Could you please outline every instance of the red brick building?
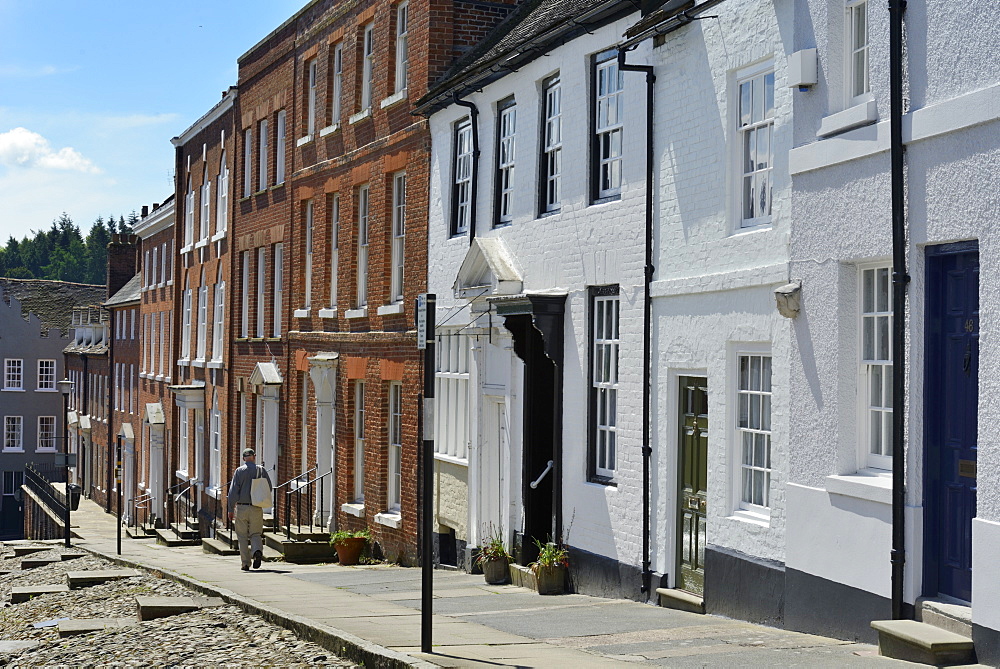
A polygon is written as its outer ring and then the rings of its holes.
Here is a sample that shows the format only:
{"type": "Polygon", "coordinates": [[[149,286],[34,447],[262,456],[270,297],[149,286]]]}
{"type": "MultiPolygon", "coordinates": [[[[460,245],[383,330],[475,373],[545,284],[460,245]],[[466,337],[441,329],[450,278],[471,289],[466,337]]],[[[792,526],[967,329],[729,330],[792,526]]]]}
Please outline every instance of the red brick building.
{"type": "Polygon", "coordinates": [[[234,164],[234,105],[238,91],[232,86],[212,109],[172,141],[176,151],[176,222],[173,231],[177,283],[174,287],[176,367],[172,386],[176,438],[170,444],[168,484],[183,496],[177,500],[191,516],[206,521],[199,526],[203,535],[209,535],[212,522],[225,523],[225,488],[240,456],[235,449],[225,446],[231,443],[228,416],[230,346],[232,340],[228,307],[231,266],[229,223],[232,213],[230,177],[234,164]]]}
{"type": "MultiPolygon", "coordinates": [[[[122,488],[121,497],[123,516],[130,519],[136,498],[141,496],[136,484],[139,480],[136,476],[136,441],[140,417],[139,386],[141,329],[139,318],[141,294],[141,273],[136,273],[127,283],[103,304],[108,311],[110,327],[109,359],[111,406],[108,428],[111,456],[114,461],[120,456],[122,464],[122,488]]],[[[113,494],[110,506],[112,510],[117,511],[118,498],[113,494]]],[[[112,491],[117,493],[117,485],[113,485],[112,491]]]]}
{"type": "Polygon", "coordinates": [[[239,62],[239,185],[243,192],[235,213],[233,283],[246,302],[233,306],[241,316],[233,359],[240,434],[253,434],[259,453],[279,484],[297,476],[302,483],[324,477],[324,495],[316,495],[310,519],[326,527],[369,528],[386,557],[413,564],[417,555],[417,490],[418,418],[422,360],[415,343],[413,302],[426,287],[426,230],[430,140],[426,120],[411,115],[412,105],[463,51],[480,41],[516,2],[367,1],[347,5],[331,0],[314,0],[243,56],[239,62]]]}
{"type": "Polygon", "coordinates": [[[174,485],[167,455],[173,434],[173,398],[167,387],[173,382],[174,343],[176,335],[174,304],[176,249],[174,235],[175,213],[174,195],[172,194],[161,204],[155,204],[134,227],[135,233],[140,237],[143,251],[140,275],[140,303],[138,317],[138,334],[140,346],[137,418],[138,428],[136,455],[134,463],[138,502],[134,510],[139,523],[163,524],[168,517],[167,488],[174,485]]]}

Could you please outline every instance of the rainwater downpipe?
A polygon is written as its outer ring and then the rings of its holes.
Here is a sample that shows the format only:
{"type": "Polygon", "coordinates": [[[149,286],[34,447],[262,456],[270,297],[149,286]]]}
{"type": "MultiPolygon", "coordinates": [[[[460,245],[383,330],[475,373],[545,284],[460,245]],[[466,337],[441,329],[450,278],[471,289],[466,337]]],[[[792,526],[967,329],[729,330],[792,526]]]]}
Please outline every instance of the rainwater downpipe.
{"type": "Polygon", "coordinates": [[[892,397],[893,407],[892,420],[893,430],[892,453],[892,538],[891,563],[891,606],[893,619],[903,619],[903,605],[905,550],[905,462],[904,440],[905,418],[905,354],[906,294],[909,277],[906,266],[906,240],[904,146],[902,137],[904,65],[903,22],[906,0],[889,0],[890,27],[890,136],[893,296],[892,365],[893,374],[892,397]]]}
{"type": "Polygon", "coordinates": [[[642,547],[643,559],[640,592],[650,593],[651,568],[650,557],[650,462],[652,450],[650,444],[651,316],[651,305],[650,287],[654,273],[653,256],[653,111],[655,75],[653,66],[629,64],[625,63],[626,49],[620,48],[617,55],[619,70],[623,72],[640,72],[645,74],[646,84],[646,136],[645,185],[645,251],[643,307],[643,413],[642,456],[643,467],[642,500],[642,547]]]}
{"type": "Polygon", "coordinates": [[[480,153],[478,125],[478,108],[474,103],[460,99],[458,93],[453,93],[453,99],[456,105],[468,108],[470,112],[473,152],[471,183],[471,192],[470,196],[471,202],[469,222],[469,239],[471,248],[476,234],[476,214],[478,206],[477,200],[478,182],[478,168],[480,153]]]}

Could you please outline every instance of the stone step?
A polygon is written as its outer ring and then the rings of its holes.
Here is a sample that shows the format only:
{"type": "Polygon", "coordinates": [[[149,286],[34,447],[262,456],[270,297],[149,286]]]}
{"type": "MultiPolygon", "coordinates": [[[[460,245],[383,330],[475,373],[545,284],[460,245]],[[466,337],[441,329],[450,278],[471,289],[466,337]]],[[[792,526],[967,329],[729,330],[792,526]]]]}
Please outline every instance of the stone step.
{"type": "Polygon", "coordinates": [[[969,639],[972,639],[972,610],[970,606],[935,598],[919,598],[917,602],[916,612],[917,620],[960,635],[969,639]]]}
{"type": "Polygon", "coordinates": [[[663,588],[659,588],[656,590],[658,597],[659,605],[662,607],[686,611],[701,614],[705,614],[704,600],[701,596],[677,589],[663,588]]]}
{"type": "Polygon", "coordinates": [[[871,621],[871,627],[879,633],[879,653],[883,656],[906,661],[935,665],[968,664],[975,662],[974,644],[972,640],[955,633],[924,623],[912,620],[871,621]]]}
{"type": "Polygon", "coordinates": [[[25,602],[36,596],[47,594],[69,592],[69,587],[65,585],[59,585],[51,584],[49,585],[21,586],[12,588],[10,594],[10,602],[14,604],[25,602]]]}
{"type": "Polygon", "coordinates": [[[57,563],[63,561],[57,557],[55,558],[25,558],[21,560],[21,569],[23,570],[35,568],[57,563]]]}
{"type": "Polygon", "coordinates": [[[183,523],[174,523],[171,525],[171,529],[179,538],[186,539],[194,539],[200,536],[197,524],[189,528],[183,523]]]}
{"type": "MultiPolygon", "coordinates": [[[[330,533],[322,530],[315,526],[292,526],[290,530],[290,539],[297,541],[330,542],[330,533]]],[[[281,534],[281,529],[276,533],[281,534]]]]}
{"type": "Polygon", "coordinates": [[[97,618],[93,619],[76,619],[60,621],[57,627],[59,637],[65,637],[103,631],[109,629],[117,629],[127,627],[135,624],[139,621],[134,618],[97,618]]]}
{"type": "Polygon", "coordinates": [[[157,537],[156,542],[169,547],[190,546],[195,546],[201,544],[201,539],[184,539],[179,537],[170,529],[159,529],[155,532],[157,537]]]}
{"type": "Polygon", "coordinates": [[[225,602],[220,598],[198,597],[168,597],[142,596],[136,598],[138,620],[143,621],[166,617],[210,607],[221,606],[225,602]]]}
{"type": "Polygon", "coordinates": [[[67,582],[70,589],[76,589],[124,579],[139,575],[134,570],[126,569],[124,570],[102,570],[78,571],[66,572],[67,582]]]}
{"type": "Polygon", "coordinates": [[[0,654],[8,654],[19,653],[37,646],[41,643],[40,641],[30,640],[0,640],[0,654]]]}
{"type": "Polygon", "coordinates": [[[216,530],[214,539],[224,542],[231,547],[236,547],[237,538],[234,530],[220,528],[216,530]]]}
{"type": "Polygon", "coordinates": [[[240,551],[231,547],[228,542],[217,538],[204,538],[202,541],[202,548],[206,553],[210,553],[227,556],[238,555],[240,551]]]}
{"type": "Polygon", "coordinates": [[[313,562],[326,561],[331,559],[337,554],[328,541],[287,541],[283,533],[264,532],[265,546],[281,554],[286,562],[313,562]]]}
{"type": "Polygon", "coordinates": [[[125,530],[125,535],[131,539],[144,539],[153,538],[156,536],[154,528],[138,527],[127,526],[125,530]]]}
{"type": "Polygon", "coordinates": [[[52,546],[14,546],[13,551],[15,557],[21,557],[35,553],[44,551],[51,550],[52,546]]]}
{"type": "Polygon", "coordinates": [[[59,557],[60,557],[61,561],[67,561],[81,558],[87,556],[87,553],[79,552],[67,552],[65,553],[61,553],[59,557]]]}

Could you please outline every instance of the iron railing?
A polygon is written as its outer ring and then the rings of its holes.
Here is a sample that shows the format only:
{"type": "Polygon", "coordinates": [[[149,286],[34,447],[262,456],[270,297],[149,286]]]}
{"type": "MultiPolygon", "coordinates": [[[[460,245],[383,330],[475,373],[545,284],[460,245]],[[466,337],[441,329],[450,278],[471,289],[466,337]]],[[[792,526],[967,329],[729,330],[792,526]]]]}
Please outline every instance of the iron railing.
{"type": "MultiPolygon", "coordinates": [[[[302,520],[302,501],[305,496],[306,500],[305,512],[309,520],[308,525],[310,533],[315,528],[326,529],[324,520],[325,516],[325,507],[324,482],[327,477],[332,477],[333,468],[303,483],[299,478],[299,485],[290,488],[285,494],[286,498],[286,539],[291,539],[291,496],[295,494],[295,518],[300,533],[304,524],[302,520]],[[320,508],[316,509],[314,503],[318,499],[320,508]],[[318,497],[314,496],[316,491],[318,486],[318,497]],[[315,522],[318,517],[320,522],[315,522]]],[[[315,472],[317,468],[313,468],[310,472],[315,472]]]]}
{"type": "Polygon", "coordinates": [[[193,485],[190,481],[183,481],[168,489],[168,493],[172,498],[174,522],[178,527],[181,523],[180,518],[183,517],[183,522],[185,530],[190,531],[194,529],[191,525],[192,512],[197,512],[191,493],[193,485]]]}
{"type": "Polygon", "coordinates": [[[50,467],[29,462],[25,467],[24,478],[24,485],[30,490],[44,503],[57,513],[59,518],[65,518],[66,509],[69,502],[69,485],[65,486],[64,491],[58,490],[52,483],[66,483],[65,468],[59,467],[50,467]]]}
{"type": "Polygon", "coordinates": [[[141,526],[144,532],[150,526],[150,515],[153,496],[151,493],[150,493],[129,499],[127,506],[130,510],[130,516],[131,526],[137,534],[141,526]]]}

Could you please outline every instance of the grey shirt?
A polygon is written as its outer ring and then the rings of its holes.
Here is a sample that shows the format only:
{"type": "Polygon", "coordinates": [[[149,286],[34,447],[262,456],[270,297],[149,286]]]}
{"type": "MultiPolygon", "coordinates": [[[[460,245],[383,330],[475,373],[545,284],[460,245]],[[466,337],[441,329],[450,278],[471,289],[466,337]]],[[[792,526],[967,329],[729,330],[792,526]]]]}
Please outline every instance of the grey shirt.
{"type": "Polygon", "coordinates": [[[237,504],[251,504],[251,488],[253,479],[259,477],[267,479],[269,485],[273,486],[266,470],[252,462],[246,462],[235,470],[228,494],[228,509],[230,513],[234,512],[237,504]]]}

